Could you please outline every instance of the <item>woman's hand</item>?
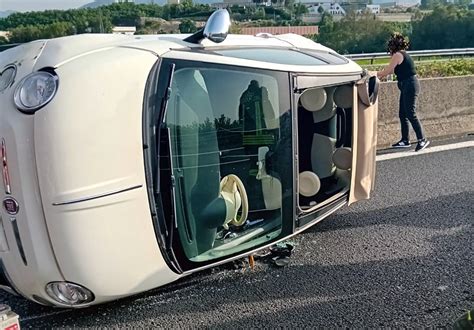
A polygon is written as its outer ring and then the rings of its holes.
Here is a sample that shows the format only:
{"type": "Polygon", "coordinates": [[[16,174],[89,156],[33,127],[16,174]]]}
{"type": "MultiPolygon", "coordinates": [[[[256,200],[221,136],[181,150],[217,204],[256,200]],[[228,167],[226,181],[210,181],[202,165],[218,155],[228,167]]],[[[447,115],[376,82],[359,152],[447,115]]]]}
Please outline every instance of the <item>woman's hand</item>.
{"type": "Polygon", "coordinates": [[[372,70],[374,71],[368,71],[368,75],[371,77],[376,76],[378,77],[378,71],[372,70]]]}
{"type": "Polygon", "coordinates": [[[394,72],[395,67],[403,62],[403,56],[400,52],[396,52],[398,53],[393,54],[390,60],[390,63],[382,70],[377,72],[377,77],[382,78],[390,74],[393,74],[394,72]]]}

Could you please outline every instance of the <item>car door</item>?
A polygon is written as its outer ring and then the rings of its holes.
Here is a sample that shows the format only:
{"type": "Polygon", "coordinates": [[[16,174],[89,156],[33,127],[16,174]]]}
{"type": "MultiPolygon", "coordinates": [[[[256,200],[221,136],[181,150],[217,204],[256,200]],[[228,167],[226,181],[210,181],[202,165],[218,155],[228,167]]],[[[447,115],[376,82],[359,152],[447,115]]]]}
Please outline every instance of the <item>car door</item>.
{"type": "Polygon", "coordinates": [[[374,189],[375,182],[376,162],[377,132],[378,100],[378,90],[379,82],[377,77],[365,76],[354,85],[355,90],[353,103],[355,108],[353,114],[353,131],[352,158],[351,185],[349,197],[349,205],[357,201],[370,198],[371,193],[374,189]]]}

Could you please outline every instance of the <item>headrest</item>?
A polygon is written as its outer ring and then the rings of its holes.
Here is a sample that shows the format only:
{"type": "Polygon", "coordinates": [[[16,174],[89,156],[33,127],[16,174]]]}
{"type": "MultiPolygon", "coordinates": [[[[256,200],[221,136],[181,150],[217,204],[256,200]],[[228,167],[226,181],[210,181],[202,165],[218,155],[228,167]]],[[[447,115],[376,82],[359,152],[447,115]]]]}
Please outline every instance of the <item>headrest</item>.
{"type": "Polygon", "coordinates": [[[327,101],[327,94],[324,88],[313,88],[311,89],[306,89],[300,97],[301,104],[306,110],[311,111],[318,111],[323,108],[327,101]]]}
{"type": "Polygon", "coordinates": [[[346,108],[351,108],[353,105],[353,87],[349,85],[344,85],[336,88],[334,95],[334,101],[338,107],[348,109],[346,108]]]}
{"type": "Polygon", "coordinates": [[[313,172],[309,171],[305,171],[299,174],[299,193],[304,196],[307,197],[313,196],[318,193],[319,189],[320,191],[321,183],[319,177],[313,172]]]}
{"type": "Polygon", "coordinates": [[[350,148],[345,147],[343,148],[339,148],[334,151],[332,158],[334,165],[339,169],[344,170],[348,170],[351,168],[352,162],[352,152],[350,148]]]}

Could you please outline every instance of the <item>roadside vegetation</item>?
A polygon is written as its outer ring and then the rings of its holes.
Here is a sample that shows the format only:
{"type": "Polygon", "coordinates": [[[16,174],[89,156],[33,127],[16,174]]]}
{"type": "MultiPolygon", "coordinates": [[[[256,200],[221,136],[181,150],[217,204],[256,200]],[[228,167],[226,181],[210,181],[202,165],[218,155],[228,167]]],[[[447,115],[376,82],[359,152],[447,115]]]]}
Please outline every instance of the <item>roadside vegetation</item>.
{"type": "Polygon", "coordinates": [[[382,52],[386,51],[386,41],[391,32],[397,31],[409,37],[412,50],[457,48],[474,47],[474,11],[462,6],[448,5],[450,6],[436,6],[432,11],[425,13],[419,11],[412,16],[412,21],[404,23],[398,22],[386,22],[377,20],[375,15],[367,13],[360,15],[349,13],[341,20],[336,22],[331,15],[324,14],[320,24],[319,35],[315,36],[315,40],[343,54],[382,52]]]}
{"type": "MultiPolygon", "coordinates": [[[[457,76],[474,75],[474,58],[467,58],[465,59],[437,60],[433,61],[422,61],[416,62],[417,71],[417,75],[421,78],[448,77],[453,76],[457,76]]],[[[362,64],[360,65],[370,71],[376,71],[380,70],[385,66],[382,64],[376,64],[372,65],[362,64]]]]}

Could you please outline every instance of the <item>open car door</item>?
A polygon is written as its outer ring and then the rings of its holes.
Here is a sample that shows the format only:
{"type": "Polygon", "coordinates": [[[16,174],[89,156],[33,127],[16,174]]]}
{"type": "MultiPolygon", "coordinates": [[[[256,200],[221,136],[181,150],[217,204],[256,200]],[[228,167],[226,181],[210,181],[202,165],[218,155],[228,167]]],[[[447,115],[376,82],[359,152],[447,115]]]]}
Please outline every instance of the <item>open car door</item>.
{"type": "Polygon", "coordinates": [[[349,197],[349,205],[357,201],[370,198],[371,192],[374,190],[375,182],[377,135],[378,97],[378,90],[379,82],[376,76],[371,76],[367,75],[356,83],[354,94],[353,129],[352,158],[351,185],[349,197]]]}

